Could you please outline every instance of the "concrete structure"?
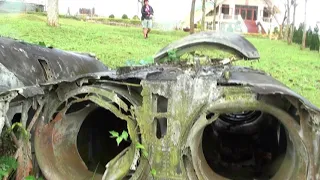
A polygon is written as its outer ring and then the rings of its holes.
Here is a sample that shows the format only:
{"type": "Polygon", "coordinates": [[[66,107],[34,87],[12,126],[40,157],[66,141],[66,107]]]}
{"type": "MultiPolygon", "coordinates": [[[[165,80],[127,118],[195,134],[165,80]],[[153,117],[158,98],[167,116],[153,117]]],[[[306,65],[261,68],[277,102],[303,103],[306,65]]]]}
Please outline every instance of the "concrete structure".
{"type": "MultiPolygon", "coordinates": [[[[259,32],[264,33],[274,29],[274,27],[278,26],[279,22],[278,22],[280,11],[277,7],[279,7],[279,4],[277,4],[271,0],[218,0],[217,4],[216,13],[216,24],[217,30],[224,31],[229,31],[247,33],[245,32],[253,33],[257,33],[259,32]],[[271,9],[276,13],[272,17],[271,9]]],[[[212,29],[213,21],[213,3],[209,0],[206,4],[206,16],[205,25],[207,29],[212,29]]],[[[200,23],[202,16],[202,8],[196,8],[195,17],[195,23],[200,23]]],[[[190,16],[187,16],[182,25],[184,27],[190,27],[189,22],[190,16]]]]}
{"type": "Polygon", "coordinates": [[[0,12],[4,12],[8,13],[9,12],[16,12],[33,11],[44,11],[45,9],[46,0],[0,0],[0,12]]]}

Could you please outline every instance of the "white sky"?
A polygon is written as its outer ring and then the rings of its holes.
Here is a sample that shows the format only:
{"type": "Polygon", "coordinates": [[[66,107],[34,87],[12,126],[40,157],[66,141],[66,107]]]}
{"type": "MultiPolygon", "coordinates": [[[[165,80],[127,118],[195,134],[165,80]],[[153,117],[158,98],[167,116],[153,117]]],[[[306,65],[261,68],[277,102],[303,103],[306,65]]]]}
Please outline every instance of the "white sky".
{"type": "MultiPolygon", "coordinates": [[[[138,13],[138,5],[137,0],[59,0],[59,5],[60,13],[65,14],[69,6],[72,14],[76,12],[81,8],[88,7],[86,8],[95,7],[97,14],[107,16],[113,13],[116,17],[120,17],[124,14],[127,14],[130,18],[137,14],[141,17],[140,9],[138,13]]],[[[156,21],[166,22],[170,22],[184,20],[188,13],[190,12],[191,0],[149,0],[150,5],[154,8],[156,21]]],[[[320,21],[320,0],[308,0],[308,12],[307,16],[308,20],[308,25],[314,26],[316,21],[320,21]]],[[[297,14],[296,18],[298,23],[303,22],[304,16],[304,0],[298,0],[299,4],[297,8],[297,14]]],[[[197,5],[201,4],[201,0],[197,0],[197,5]]]]}

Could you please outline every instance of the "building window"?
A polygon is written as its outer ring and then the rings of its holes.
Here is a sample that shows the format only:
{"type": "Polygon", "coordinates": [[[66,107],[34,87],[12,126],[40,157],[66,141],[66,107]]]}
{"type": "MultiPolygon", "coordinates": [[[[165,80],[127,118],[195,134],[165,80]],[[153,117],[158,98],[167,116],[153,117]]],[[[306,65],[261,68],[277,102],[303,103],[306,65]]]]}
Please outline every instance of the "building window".
{"type": "Polygon", "coordinates": [[[248,12],[244,9],[241,9],[241,15],[242,19],[246,20],[246,12],[248,12]]]}
{"type": "Polygon", "coordinates": [[[242,6],[236,5],[235,14],[236,15],[240,14],[243,19],[246,20],[254,21],[257,20],[257,16],[258,8],[257,6],[242,6]]]}
{"type": "Polygon", "coordinates": [[[264,7],[263,13],[263,17],[266,17],[264,18],[269,17],[271,16],[270,10],[269,12],[268,8],[264,7]]]}
{"type": "Polygon", "coordinates": [[[236,9],[235,11],[235,15],[239,15],[239,9],[236,9]]]}
{"type": "Polygon", "coordinates": [[[229,5],[222,5],[222,10],[221,10],[223,14],[229,14],[229,5]]]}

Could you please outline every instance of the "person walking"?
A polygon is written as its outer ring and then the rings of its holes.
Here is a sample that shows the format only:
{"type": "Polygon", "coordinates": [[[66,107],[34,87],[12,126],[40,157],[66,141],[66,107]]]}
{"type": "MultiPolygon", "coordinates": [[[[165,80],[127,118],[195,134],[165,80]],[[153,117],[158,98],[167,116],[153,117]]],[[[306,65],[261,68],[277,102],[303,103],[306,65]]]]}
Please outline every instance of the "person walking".
{"type": "Polygon", "coordinates": [[[144,4],[141,10],[142,16],[141,18],[142,22],[143,32],[145,40],[147,37],[148,39],[148,35],[151,30],[152,26],[152,22],[153,12],[154,14],[153,8],[149,5],[149,1],[148,0],[144,0],[144,4]]]}

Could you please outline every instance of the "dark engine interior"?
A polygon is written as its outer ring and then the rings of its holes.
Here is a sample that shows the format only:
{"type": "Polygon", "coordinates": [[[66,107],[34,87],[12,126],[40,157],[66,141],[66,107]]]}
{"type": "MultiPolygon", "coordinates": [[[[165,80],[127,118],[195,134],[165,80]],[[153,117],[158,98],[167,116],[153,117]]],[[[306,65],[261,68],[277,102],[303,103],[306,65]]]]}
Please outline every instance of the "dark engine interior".
{"type": "Polygon", "coordinates": [[[269,179],[275,175],[281,164],[285,155],[287,146],[286,133],[284,128],[276,118],[268,114],[258,111],[247,111],[247,112],[224,114],[220,115],[218,119],[204,129],[202,144],[203,152],[207,162],[214,172],[224,177],[235,180],[264,179],[269,179]]]}

